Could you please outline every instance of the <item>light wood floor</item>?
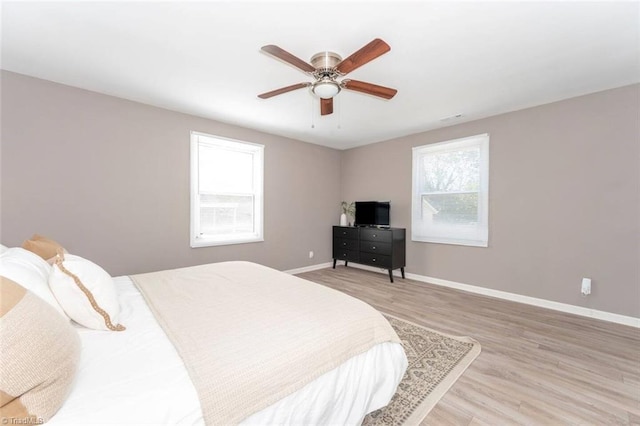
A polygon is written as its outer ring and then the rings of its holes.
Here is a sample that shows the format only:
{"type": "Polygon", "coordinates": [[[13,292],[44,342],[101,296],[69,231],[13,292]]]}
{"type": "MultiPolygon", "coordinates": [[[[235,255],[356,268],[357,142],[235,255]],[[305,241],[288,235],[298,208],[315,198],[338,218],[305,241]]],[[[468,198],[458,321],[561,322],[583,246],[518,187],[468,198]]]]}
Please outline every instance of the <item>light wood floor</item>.
{"type": "Polygon", "coordinates": [[[448,334],[471,336],[481,343],[482,351],[480,355],[423,421],[421,425],[496,425],[519,424],[554,425],[576,424],[587,425],[614,425],[621,424],[640,425],[640,329],[582,317],[409,280],[395,279],[395,283],[390,283],[387,275],[337,265],[336,270],[326,269],[299,274],[303,278],[331,287],[358,298],[382,311],[448,334]]]}

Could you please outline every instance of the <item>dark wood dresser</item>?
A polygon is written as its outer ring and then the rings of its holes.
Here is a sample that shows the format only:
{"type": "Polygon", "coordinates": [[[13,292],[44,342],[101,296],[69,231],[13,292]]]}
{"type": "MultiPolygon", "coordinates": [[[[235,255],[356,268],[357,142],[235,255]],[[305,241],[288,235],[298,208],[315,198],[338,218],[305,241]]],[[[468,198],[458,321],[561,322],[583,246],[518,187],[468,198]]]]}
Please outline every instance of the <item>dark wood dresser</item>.
{"type": "Polygon", "coordinates": [[[351,262],[387,269],[389,273],[390,281],[393,282],[392,270],[400,268],[403,280],[405,278],[404,269],[406,262],[406,230],[402,228],[349,227],[333,226],[333,266],[334,270],[338,260],[344,260],[346,266],[351,262]]]}

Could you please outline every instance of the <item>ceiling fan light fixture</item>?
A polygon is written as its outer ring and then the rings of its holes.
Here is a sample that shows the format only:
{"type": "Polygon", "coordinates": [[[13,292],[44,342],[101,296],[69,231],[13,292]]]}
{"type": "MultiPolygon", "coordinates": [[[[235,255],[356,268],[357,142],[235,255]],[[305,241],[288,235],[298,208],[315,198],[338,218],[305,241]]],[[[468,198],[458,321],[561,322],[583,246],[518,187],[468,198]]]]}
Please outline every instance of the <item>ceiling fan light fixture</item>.
{"type": "Polygon", "coordinates": [[[323,99],[330,99],[337,95],[341,91],[340,85],[336,82],[330,79],[323,79],[314,83],[312,87],[312,92],[319,97],[323,99]]]}

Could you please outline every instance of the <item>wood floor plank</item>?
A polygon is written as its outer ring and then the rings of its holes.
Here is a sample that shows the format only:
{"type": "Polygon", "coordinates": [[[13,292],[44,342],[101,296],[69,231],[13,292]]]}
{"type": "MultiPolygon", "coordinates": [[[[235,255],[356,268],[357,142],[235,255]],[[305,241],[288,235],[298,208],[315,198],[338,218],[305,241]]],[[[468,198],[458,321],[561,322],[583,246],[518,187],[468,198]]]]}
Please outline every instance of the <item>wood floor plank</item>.
{"type": "Polygon", "coordinates": [[[364,301],[382,311],[444,333],[473,337],[482,344],[482,353],[427,416],[422,425],[499,425],[516,424],[539,425],[573,424],[590,425],[640,425],[640,330],[635,328],[419,282],[397,278],[394,283],[389,283],[387,275],[341,266],[335,269],[325,269],[304,273],[298,276],[341,291],[364,301]]]}

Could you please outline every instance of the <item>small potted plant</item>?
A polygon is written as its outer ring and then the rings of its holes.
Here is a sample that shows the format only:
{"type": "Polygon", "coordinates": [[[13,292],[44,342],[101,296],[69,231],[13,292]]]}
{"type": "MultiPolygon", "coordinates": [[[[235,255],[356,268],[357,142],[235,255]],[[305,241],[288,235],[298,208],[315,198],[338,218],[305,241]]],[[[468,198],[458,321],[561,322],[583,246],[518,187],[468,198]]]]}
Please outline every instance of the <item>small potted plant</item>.
{"type": "Polygon", "coordinates": [[[348,226],[348,222],[347,215],[353,217],[355,214],[355,202],[347,203],[349,202],[343,201],[341,203],[342,213],[340,217],[340,226],[348,226]]]}

